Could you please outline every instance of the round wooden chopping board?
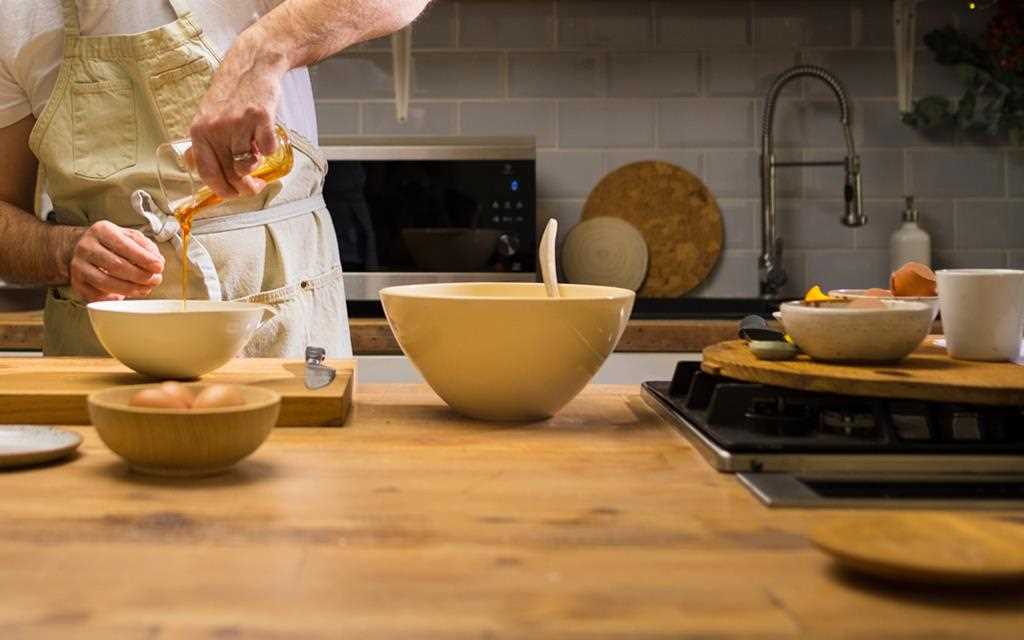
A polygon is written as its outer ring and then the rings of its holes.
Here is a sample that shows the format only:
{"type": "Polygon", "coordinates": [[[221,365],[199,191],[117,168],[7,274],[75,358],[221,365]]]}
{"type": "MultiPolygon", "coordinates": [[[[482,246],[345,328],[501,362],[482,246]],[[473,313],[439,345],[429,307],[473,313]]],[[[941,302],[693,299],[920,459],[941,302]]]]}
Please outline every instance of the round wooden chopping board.
{"type": "Polygon", "coordinates": [[[711,273],[721,254],[723,243],[723,224],[720,210],[711,192],[695,175],[673,164],[659,161],[644,161],[623,166],[603,178],[589,195],[581,216],[583,220],[606,216],[620,218],[630,223],[640,231],[647,243],[649,258],[647,278],[638,293],[642,297],[678,297],[695,288],[711,273]]]}
{"type": "Polygon", "coordinates": [[[978,362],[950,359],[943,348],[934,346],[929,338],[919,349],[898,364],[861,365],[817,362],[804,355],[789,361],[769,361],[757,359],[745,341],[736,340],[717,344],[704,349],[702,367],[705,372],[738,380],[800,390],[858,396],[989,405],[1024,406],[1024,366],[1008,362],[978,362]]]}
{"type": "Polygon", "coordinates": [[[887,579],[931,585],[996,586],[1008,582],[1024,582],[1024,524],[988,518],[939,513],[892,513],[875,515],[868,514],[839,517],[817,528],[811,537],[813,543],[849,569],[887,579]]]}

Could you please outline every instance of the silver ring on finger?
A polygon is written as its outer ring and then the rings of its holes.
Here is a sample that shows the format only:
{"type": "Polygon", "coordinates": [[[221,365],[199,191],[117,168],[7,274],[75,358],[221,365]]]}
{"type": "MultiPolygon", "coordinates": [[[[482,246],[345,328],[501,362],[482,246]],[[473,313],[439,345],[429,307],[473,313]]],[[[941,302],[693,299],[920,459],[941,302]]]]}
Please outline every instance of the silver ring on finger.
{"type": "Polygon", "coordinates": [[[246,163],[254,159],[255,155],[249,151],[242,153],[233,154],[232,158],[235,163],[246,163]]]}

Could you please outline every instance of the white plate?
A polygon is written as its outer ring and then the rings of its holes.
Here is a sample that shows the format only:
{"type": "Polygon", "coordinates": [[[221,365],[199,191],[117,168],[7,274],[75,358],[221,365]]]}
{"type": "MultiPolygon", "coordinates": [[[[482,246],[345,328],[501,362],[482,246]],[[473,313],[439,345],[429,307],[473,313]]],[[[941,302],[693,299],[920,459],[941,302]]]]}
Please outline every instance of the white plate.
{"type": "Polygon", "coordinates": [[[82,437],[77,433],[46,426],[12,425],[2,425],[0,429],[0,468],[7,468],[31,465],[63,458],[74,452],[82,442],[82,437]]]}

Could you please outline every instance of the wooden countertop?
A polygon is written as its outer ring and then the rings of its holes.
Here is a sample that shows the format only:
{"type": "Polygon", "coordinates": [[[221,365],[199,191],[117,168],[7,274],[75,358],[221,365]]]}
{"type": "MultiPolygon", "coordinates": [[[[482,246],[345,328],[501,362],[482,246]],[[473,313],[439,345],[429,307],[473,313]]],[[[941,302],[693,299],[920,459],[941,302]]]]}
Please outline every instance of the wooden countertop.
{"type": "Polygon", "coordinates": [[[257,454],[226,475],[196,480],[152,479],[130,473],[99,441],[89,426],[77,429],[86,437],[80,458],[66,464],[0,474],[0,627],[3,637],[332,638],[852,638],[1017,637],[1024,626],[1024,595],[1019,591],[968,593],[891,586],[843,574],[805,540],[806,532],[834,511],[767,510],[730,476],[717,473],[678,435],[646,408],[634,387],[592,387],[550,422],[524,426],[494,426],[460,420],[424,387],[362,386],[349,425],[340,429],[278,429],[257,454]]]}
{"type": "MultiPolygon", "coordinates": [[[[736,338],[737,320],[631,320],[616,351],[621,352],[698,352],[706,347],[721,341],[736,338]]],[[[38,350],[43,347],[42,312],[23,312],[19,313],[0,313],[0,350],[38,350]]],[[[388,324],[383,318],[354,318],[349,321],[355,355],[396,355],[401,353],[388,324]]]]}

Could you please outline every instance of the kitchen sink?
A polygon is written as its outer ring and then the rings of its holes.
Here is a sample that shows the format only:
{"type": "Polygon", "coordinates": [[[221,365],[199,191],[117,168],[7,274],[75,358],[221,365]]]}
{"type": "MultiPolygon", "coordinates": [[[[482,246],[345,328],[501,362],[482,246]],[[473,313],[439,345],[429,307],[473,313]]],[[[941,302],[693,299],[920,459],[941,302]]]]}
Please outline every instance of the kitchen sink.
{"type": "Polygon", "coordinates": [[[632,315],[632,319],[736,319],[755,314],[768,318],[773,312],[778,310],[781,300],[765,298],[685,298],[659,299],[641,298],[636,300],[632,315]]]}
{"type": "MultiPolygon", "coordinates": [[[[636,300],[632,315],[632,319],[738,319],[754,313],[769,318],[771,313],[778,310],[781,300],[762,298],[698,298],[652,299],[641,298],[636,300]]],[[[45,298],[45,289],[16,288],[7,286],[0,288],[0,313],[42,309],[45,298]]],[[[384,318],[383,310],[379,301],[351,300],[347,304],[349,316],[353,318],[384,318]]]]}

